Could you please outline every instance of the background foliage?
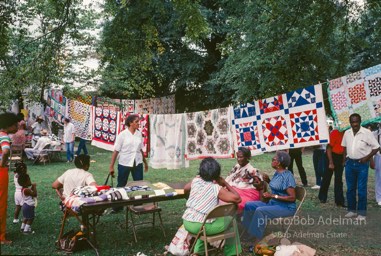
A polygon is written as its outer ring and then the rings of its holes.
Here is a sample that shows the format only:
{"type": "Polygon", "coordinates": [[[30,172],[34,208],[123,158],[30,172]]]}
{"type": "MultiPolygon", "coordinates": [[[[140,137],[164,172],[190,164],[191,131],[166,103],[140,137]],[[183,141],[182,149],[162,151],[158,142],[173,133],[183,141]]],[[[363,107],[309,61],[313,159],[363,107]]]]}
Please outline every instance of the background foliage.
{"type": "Polygon", "coordinates": [[[33,100],[40,101],[43,89],[56,85],[71,87],[74,82],[94,85],[99,95],[121,98],[137,98],[158,97],[175,93],[178,112],[193,111],[222,107],[232,104],[270,96],[331,79],[378,64],[380,59],[381,39],[380,25],[381,3],[376,0],[365,0],[363,6],[352,0],[279,0],[258,0],[237,2],[225,0],[144,0],[140,1],[126,0],[104,0],[96,9],[84,8],[82,0],[49,1],[45,0],[27,1],[3,1],[0,13],[0,87],[3,93],[0,97],[3,107],[12,98],[23,93],[33,100]],[[75,68],[80,61],[89,57],[97,58],[101,64],[97,72],[88,72],[81,68],[75,68]],[[99,37],[93,33],[99,30],[99,37]]]}

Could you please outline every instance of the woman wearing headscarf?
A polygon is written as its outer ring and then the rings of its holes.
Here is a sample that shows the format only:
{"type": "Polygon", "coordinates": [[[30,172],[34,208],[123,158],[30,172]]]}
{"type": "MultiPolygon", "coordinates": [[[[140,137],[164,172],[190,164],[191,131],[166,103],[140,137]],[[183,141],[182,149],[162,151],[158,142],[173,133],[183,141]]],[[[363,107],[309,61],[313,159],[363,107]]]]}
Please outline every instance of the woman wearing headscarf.
{"type": "Polygon", "coordinates": [[[238,212],[242,212],[246,203],[250,201],[256,201],[260,200],[261,191],[263,188],[263,175],[255,168],[249,163],[251,156],[250,150],[244,147],[240,147],[237,152],[237,163],[226,178],[226,182],[235,189],[240,196],[242,200],[238,205],[238,212]]]}

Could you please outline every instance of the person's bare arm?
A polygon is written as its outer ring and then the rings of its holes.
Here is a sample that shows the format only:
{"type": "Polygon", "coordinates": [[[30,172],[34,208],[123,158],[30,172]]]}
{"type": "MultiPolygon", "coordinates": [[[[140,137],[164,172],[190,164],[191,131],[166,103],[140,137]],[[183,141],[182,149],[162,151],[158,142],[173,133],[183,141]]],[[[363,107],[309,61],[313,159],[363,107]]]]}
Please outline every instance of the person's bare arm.
{"type": "Polygon", "coordinates": [[[225,202],[235,203],[237,204],[241,202],[242,200],[240,196],[233,187],[232,187],[221,177],[219,177],[219,179],[215,181],[222,187],[219,192],[218,197],[221,200],[225,202]]]}
{"type": "Polygon", "coordinates": [[[56,190],[57,195],[59,196],[62,201],[65,199],[62,193],[63,184],[58,181],[58,180],[54,181],[52,184],[52,188],[56,190]]]}
{"type": "Polygon", "coordinates": [[[32,183],[32,185],[30,189],[28,188],[24,190],[24,195],[28,196],[37,197],[37,194],[36,183],[32,183]]]}
{"type": "Polygon", "coordinates": [[[274,199],[287,202],[295,202],[296,198],[295,193],[295,188],[289,187],[286,191],[288,195],[287,196],[283,196],[272,194],[269,192],[267,192],[263,193],[263,197],[267,199],[274,199]]]}
{"type": "Polygon", "coordinates": [[[10,150],[6,148],[6,150],[5,148],[2,152],[2,156],[0,164],[1,167],[6,167],[7,161],[9,157],[10,153],[10,150]]]}
{"type": "Polygon", "coordinates": [[[143,150],[141,150],[142,157],[144,165],[144,172],[148,172],[148,164],[146,158],[145,158],[143,150]]]}
{"type": "Polygon", "coordinates": [[[191,186],[193,179],[191,181],[187,183],[184,187],[184,192],[185,194],[189,194],[191,189],[191,186]]]}
{"type": "Polygon", "coordinates": [[[116,160],[119,153],[118,151],[114,150],[113,154],[112,155],[110,164],[109,168],[109,172],[113,178],[114,176],[114,165],[116,160]]]}
{"type": "Polygon", "coordinates": [[[333,170],[334,170],[334,166],[332,154],[332,148],[328,143],[326,153],[327,154],[328,162],[328,169],[333,170]]]}

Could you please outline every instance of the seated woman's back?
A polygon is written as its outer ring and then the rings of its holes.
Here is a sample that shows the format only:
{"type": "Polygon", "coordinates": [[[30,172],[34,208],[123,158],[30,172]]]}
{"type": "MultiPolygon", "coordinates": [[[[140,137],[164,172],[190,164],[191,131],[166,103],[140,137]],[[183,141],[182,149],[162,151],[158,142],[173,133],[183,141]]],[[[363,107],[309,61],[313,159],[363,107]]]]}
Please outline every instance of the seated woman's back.
{"type": "Polygon", "coordinates": [[[186,204],[187,208],[183,216],[183,218],[201,222],[203,221],[205,216],[216,206],[217,206],[219,202],[218,195],[221,187],[217,184],[213,182],[209,182],[204,180],[199,176],[195,177],[191,184],[191,189],[189,198],[186,204]]]}
{"type": "Polygon", "coordinates": [[[77,168],[67,170],[64,174],[57,178],[57,180],[53,182],[52,187],[54,189],[59,190],[63,187],[63,193],[59,192],[62,200],[70,195],[73,189],[80,186],[93,185],[97,185],[97,184],[92,174],[88,172],[90,165],[90,156],[86,155],[80,155],[75,158],[74,162],[77,168]]]}

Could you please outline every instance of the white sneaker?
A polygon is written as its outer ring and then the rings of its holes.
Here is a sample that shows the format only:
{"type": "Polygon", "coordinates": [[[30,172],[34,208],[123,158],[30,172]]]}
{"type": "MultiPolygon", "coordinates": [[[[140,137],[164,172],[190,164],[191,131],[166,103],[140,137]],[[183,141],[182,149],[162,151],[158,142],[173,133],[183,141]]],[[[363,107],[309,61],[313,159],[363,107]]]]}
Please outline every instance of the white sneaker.
{"type": "Polygon", "coordinates": [[[19,219],[14,219],[13,222],[15,224],[19,223],[19,219]]]}
{"type": "Polygon", "coordinates": [[[356,217],[357,215],[358,214],[354,212],[350,212],[350,211],[343,217],[348,218],[356,217]]]}
{"type": "Polygon", "coordinates": [[[356,218],[356,220],[361,221],[366,221],[366,216],[358,215],[356,218]]]}
{"type": "Polygon", "coordinates": [[[319,185],[315,185],[310,188],[316,190],[320,189],[320,186],[319,185]]]}

